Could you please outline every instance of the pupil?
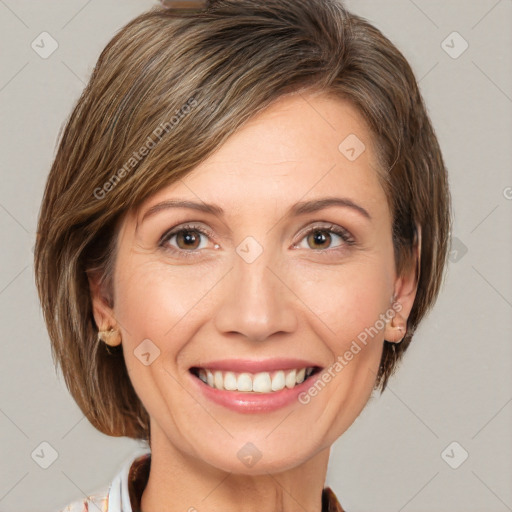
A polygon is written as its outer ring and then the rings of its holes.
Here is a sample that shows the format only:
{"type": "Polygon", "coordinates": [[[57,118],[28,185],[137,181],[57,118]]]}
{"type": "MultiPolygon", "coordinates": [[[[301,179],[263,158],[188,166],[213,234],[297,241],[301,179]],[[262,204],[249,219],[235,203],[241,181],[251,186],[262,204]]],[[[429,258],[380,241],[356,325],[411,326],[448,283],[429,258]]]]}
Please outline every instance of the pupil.
{"type": "Polygon", "coordinates": [[[323,231],[315,231],[313,234],[313,236],[315,244],[325,244],[327,237],[325,236],[323,231]]]}
{"type": "Polygon", "coordinates": [[[183,232],[184,234],[185,244],[189,245],[193,245],[195,241],[196,237],[193,231],[185,231],[183,232]]]}

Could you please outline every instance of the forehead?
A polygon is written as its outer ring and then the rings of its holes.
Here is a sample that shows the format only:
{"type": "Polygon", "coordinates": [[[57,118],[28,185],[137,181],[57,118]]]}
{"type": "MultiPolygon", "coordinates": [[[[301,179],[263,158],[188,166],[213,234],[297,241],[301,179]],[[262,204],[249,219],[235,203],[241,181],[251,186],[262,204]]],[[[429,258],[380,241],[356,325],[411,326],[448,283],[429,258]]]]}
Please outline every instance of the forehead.
{"type": "Polygon", "coordinates": [[[269,107],[252,118],[211,155],[181,180],[161,190],[143,203],[140,211],[170,197],[216,203],[239,214],[246,210],[252,214],[265,205],[291,205],[298,201],[336,195],[357,199],[378,215],[385,197],[377,176],[377,164],[370,133],[361,115],[353,105],[346,101],[320,93],[300,94],[281,97],[269,107]]]}

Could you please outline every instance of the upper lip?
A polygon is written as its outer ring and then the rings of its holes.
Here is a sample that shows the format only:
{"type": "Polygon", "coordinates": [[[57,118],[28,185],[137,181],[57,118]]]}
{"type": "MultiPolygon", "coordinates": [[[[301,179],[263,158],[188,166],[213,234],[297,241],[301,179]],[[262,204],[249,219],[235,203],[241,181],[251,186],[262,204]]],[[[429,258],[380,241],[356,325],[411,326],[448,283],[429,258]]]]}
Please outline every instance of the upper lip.
{"type": "Polygon", "coordinates": [[[251,373],[268,372],[279,370],[288,370],[314,367],[316,368],[321,366],[311,361],[298,359],[286,358],[271,358],[273,359],[259,360],[237,359],[227,359],[208,362],[193,366],[192,368],[199,368],[222,371],[245,372],[251,373]]]}

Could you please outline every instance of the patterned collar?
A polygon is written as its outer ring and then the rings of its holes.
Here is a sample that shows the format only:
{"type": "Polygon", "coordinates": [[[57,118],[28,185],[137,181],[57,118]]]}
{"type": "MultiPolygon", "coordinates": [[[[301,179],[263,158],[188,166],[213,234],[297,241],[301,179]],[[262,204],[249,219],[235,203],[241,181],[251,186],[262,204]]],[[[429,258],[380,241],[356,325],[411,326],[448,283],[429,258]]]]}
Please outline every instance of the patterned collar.
{"type": "MultiPolygon", "coordinates": [[[[129,469],[127,476],[128,495],[130,503],[127,507],[123,507],[123,512],[141,512],[140,505],[142,494],[149,477],[149,473],[151,457],[151,452],[146,452],[133,460],[129,469]]],[[[324,487],[322,494],[322,512],[345,512],[341,506],[336,496],[330,487],[324,487]]]]}

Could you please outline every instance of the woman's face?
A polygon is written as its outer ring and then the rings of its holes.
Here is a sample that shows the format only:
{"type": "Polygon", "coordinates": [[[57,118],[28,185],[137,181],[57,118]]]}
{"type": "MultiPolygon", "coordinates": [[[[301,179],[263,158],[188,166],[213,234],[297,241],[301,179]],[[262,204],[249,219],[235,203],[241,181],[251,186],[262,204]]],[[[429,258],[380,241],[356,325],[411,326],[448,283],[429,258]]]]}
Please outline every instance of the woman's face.
{"type": "Polygon", "coordinates": [[[393,314],[392,297],[395,293],[405,318],[413,303],[410,282],[395,275],[390,211],[376,172],[377,164],[369,133],[358,111],[350,104],[326,95],[286,96],[245,125],[216,152],[184,178],[150,197],[138,211],[125,216],[119,235],[114,281],[115,292],[112,319],[121,329],[124,356],[132,384],[151,417],[152,448],[167,446],[226,471],[256,474],[295,467],[331,445],[349,427],[365,405],[373,389],[383,347],[383,340],[396,336],[388,321],[393,314]],[[189,201],[198,207],[172,207],[171,201],[189,201]],[[312,368],[316,371],[302,384],[302,368],[312,368]],[[321,207],[325,198],[338,200],[321,207]]]}

